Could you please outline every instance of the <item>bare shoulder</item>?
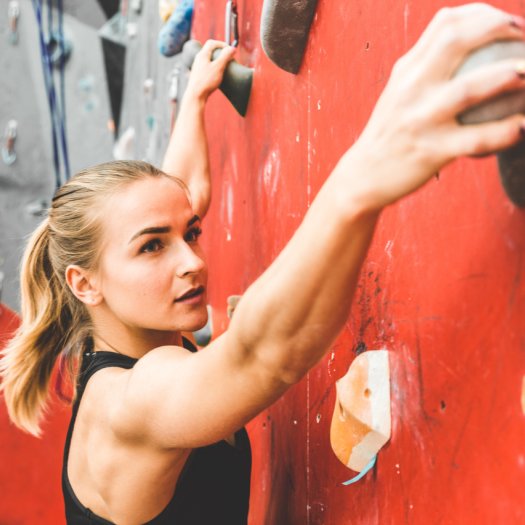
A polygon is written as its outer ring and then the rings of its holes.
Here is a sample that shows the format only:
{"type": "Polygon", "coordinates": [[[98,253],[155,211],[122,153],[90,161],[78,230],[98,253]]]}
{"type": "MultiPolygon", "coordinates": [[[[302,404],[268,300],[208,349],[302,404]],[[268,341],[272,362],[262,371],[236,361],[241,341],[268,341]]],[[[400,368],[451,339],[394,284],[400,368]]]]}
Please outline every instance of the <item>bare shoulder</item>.
{"type": "Polygon", "coordinates": [[[140,359],[118,387],[117,401],[112,412],[112,428],[120,440],[131,440],[135,443],[162,450],[187,449],[205,446],[226,438],[243,426],[259,412],[277,399],[290,385],[284,383],[266,367],[241,347],[237,340],[227,331],[199,352],[191,352],[181,347],[167,346],[156,348],[140,359]]]}
{"type": "Polygon", "coordinates": [[[133,369],[133,370],[152,367],[153,369],[167,361],[172,362],[190,357],[195,354],[183,347],[172,345],[168,345],[155,348],[138,360],[133,369]]]}
{"type": "Polygon", "coordinates": [[[136,362],[132,369],[106,369],[100,372],[106,372],[106,378],[101,378],[99,395],[112,399],[112,408],[109,414],[111,427],[117,438],[127,441],[151,441],[150,430],[147,423],[161,401],[159,394],[159,381],[165,385],[166,370],[172,375],[173,382],[175,382],[176,370],[183,366],[185,361],[194,355],[186,349],[178,346],[161,346],[150,351],[136,362]]]}

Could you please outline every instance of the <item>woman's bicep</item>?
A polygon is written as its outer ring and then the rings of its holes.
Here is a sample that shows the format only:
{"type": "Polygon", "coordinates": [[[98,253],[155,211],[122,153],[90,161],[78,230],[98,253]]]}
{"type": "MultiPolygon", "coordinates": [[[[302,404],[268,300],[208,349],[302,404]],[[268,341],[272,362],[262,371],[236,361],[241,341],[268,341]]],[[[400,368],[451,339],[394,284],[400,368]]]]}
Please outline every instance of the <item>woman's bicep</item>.
{"type": "Polygon", "coordinates": [[[233,339],[227,332],[198,353],[190,353],[178,347],[163,347],[155,349],[139,360],[132,371],[122,394],[122,400],[114,418],[116,431],[123,435],[134,435],[163,448],[194,448],[207,445],[221,440],[235,432],[284,393],[288,386],[241,350],[234,347],[233,339]]]}

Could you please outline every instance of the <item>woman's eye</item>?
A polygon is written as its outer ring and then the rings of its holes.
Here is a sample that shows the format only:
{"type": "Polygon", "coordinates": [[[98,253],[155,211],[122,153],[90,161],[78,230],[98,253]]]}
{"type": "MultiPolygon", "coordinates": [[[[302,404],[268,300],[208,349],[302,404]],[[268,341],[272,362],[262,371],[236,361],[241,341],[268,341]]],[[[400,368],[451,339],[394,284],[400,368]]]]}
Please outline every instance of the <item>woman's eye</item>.
{"type": "Polygon", "coordinates": [[[185,241],[188,242],[196,242],[201,234],[202,234],[202,232],[201,228],[195,227],[197,228],[193,228],[186,233],[185,237],[185,241]]]}
{"type": "Polygon", "coordinates": [[[150,253],[158,251],[162,248],[162,242],[158,239],[153,239],[142,246],[141,250],[141,253],[150,253]]]}

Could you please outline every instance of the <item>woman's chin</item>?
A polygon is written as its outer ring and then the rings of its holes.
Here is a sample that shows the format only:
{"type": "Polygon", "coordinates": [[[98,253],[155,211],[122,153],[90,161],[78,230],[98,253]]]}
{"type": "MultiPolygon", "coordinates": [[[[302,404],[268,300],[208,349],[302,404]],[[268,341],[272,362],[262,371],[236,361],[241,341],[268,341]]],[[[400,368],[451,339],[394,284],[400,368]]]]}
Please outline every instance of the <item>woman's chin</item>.
{"type": "Polygon", "coordinates": [[[180,329],[180,331],[189,332],[194,332],[199,330],[206,326],[208,319],[208,311],[205,306],[198,312],[194,312],[194,314],[190,316],[186,319],[184,323],[180,323],[185,327],[180,329]]]}

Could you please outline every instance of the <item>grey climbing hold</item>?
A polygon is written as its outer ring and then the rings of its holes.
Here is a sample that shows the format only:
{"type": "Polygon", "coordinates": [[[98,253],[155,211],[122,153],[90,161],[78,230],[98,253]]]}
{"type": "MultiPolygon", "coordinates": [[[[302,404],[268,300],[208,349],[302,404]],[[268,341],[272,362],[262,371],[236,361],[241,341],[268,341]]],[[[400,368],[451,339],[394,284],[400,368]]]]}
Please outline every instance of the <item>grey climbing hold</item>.
{"type": "MultiPolygon", "coordinates": [[[[519,89],[502,94],[462,112],[457,118],[460,123],[468,125],[477,124],[502,119],[514,114],[520,113],[525,114],[525,89],[519,89]]],[[[504,189],[510,200],[519,207],[525,207],[525,145],[523,141],[512,147],[497,153],[498,164],[501,182],[504,189]]],[[[525,60],[525,42],[512,40],[496,42],[482,47],[470,54],[456,72],[456,75],[460,75],[491,62],[508,59],[520,59],[525,60]]]]}
{"type": "Polygon", "coordinates": [[[260,35],[262,47],[269,59],[285,71],[296,74],[300,68],[307,43],[310,28],[315,12],[317,0],[264,0],[261,19],[260,35]]]}

